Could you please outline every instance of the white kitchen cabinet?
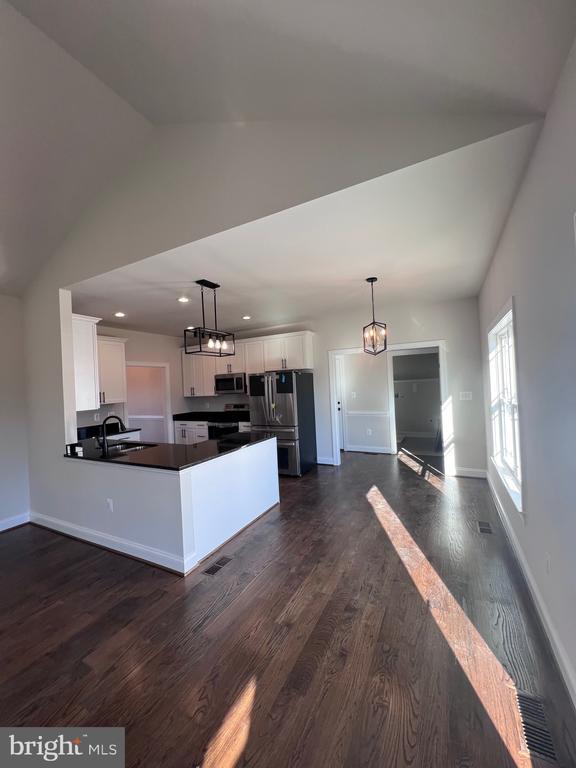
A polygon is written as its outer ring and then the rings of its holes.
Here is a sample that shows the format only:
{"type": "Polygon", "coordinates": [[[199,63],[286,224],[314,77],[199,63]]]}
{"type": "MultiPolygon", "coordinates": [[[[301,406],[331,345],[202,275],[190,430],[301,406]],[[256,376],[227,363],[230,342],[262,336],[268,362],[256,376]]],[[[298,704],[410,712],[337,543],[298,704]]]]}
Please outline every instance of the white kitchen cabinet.
{"type": "Polygon", "coordinates": [[[182,349],[182,359],[183,393],[184,397],[205,396],[209,396],[214,395],[214,378],[216,370],[215,362],[215,358],[206,356],[196,355],[188,355],[182,349]]]}
{"type": "Polygon", "coordinates": [[[284,351],[285,367],[291,369],[309,369],[313,367],[313,337],[311,333],[307,332],[298,335],[286,336],[284,340],[284,351]]]}
{"type": "Polygon", "coordinates": [[[307,331],[299,333],[287,334],[264,339],[264,370],[297,369],[313,369],[313,334],[307,331]]]}
{"type": "Polygon", "coordinates": [[[74,365],[76,410],[80,411],[97,410],[100,404],[99,393],[98,357],[96,327],[101,318],[73,314],[72,319],[73,349],[74,365]]]}
{"type": "Polygon", "coordinates": [[[285,346],[284,339],[276,337],[271,337],[263,341],[264,363],[264,370],[277,370],[285,367],[284,363],[285,351],[285,346]]]}
{"type": "Polygon", "coordinates": [[[245,372],[245,363],[244,342],[235,342],[235,354],[231,356],[215,357],[215,374],[217,375],[221,374],[240,373],[245,372]]]}
{"type": "Polygon", "coordinates": [[[229,368],[230,362],[233,358],[229,356],[225,356],[223,357],[215,357],[215,375],[225,374],[230,372],[229,368]]]}
{"type": "Polygon", "coordinates": [[[174,427],[176,444],[195,444],[208,440],[208,422],[175,422],[174,427]]]}
{"type": "Polygon", "coordinates": [[[125,347],[127,339],[117,337],[97,336],[98,356],[100,404],[123,403],[127,402],[126,360],[125,347]]]}
{"type": "Polygon", "coordinates": [[[245,363],[245,370],[247,374],[256,373],[260,373],[264,371],[264,345],[262,340],[244,341],[245,363]]]}
{"type": "Polygon", "coordinates": [[[214,375],[230,373],[261,373],[267,370],[294,369],[313,369],[313,332],[307,331],[244,340],[236,342],[236,352],[234,356],[222,357],[210,357],[187,355],[182,350],[183,382],[183,393],[185,397],[214,394],[214,375]]]}

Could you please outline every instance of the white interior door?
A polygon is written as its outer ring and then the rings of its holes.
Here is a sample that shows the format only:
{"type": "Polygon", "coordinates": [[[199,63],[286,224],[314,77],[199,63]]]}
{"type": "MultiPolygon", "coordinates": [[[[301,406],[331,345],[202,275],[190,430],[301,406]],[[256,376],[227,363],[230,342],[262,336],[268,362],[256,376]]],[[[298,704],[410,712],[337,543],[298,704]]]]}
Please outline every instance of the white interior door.
{"type": "Polygon", "coordinates": [[[344,406],[343,402],[344,392],[343,380],[344,372],[342,361],[342,356],[335,357],[335,374],[336,378],[335,387],[337,402],[337,423],[338,445],[339,450],[345,450],[344,427],[344,406]]]}
{"type": "Polygon", "coordinates": [[[132,428],[142,428],[141,437],[142,441],[159,442],[171,442],[169,405],[167,375],[166,370],[163,366],[142,365],[128,363],[127,368],[127,415],[128,425],[132,428]]]}

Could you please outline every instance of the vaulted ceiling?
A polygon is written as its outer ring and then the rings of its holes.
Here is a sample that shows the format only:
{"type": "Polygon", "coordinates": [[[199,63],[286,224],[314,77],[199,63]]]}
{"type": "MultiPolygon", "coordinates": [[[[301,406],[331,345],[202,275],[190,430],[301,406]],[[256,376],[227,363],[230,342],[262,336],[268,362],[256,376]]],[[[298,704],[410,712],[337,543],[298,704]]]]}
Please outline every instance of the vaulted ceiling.
{"type": "Polygon", "coordinates": [[[576,4],[570,0],[372,0],[145,0],[11,0],[12,4],[131,105],[155,123],[327,117],[353,117],[411,111],[486,111],[545,112],[559,70],[574,36],[576,4]]]}
{"type": "Polygon", "coordinates": [[[186,325],[200,323],[199,290],[193,280],[204,277],[221,283],[218,316],[222,327],[245,330],[304,323],[317,320],[325,314],[356,307],[367,298],[364,277],[374,274],[380,278],[376,292],[381,306],[388,301],[437,301],[477,295],[539,126],[534,123],[486,139],[306,203],[208,237],[72,286],[74,311],[103,318],[106,324],[178,336],[186,325]],[[127,316],[118,322],[113,315],[119,310],[127,316]],[[187,305],[177,302],[181,295],[191,298],[187,305]],[[248,313],[250,321],[241,320],[248,313]]]}
{"type": "MultiPolygon", "coordinates": [[[[281,126],[289,121],[412,120],[415,125],[429,118],[449,121],[454,114],[502,119],[503,130],[532,123],[545,112],[576,29],[576,4],[571,0],[436,0],[431,1],[317,0],[221,0],[0,0],[0,293],[21,293],[104,191],[120,181],[139,158],[149,158],[159,144],[174,141],[168,124],[189,123],[272,121],[281,126]]],[[[494,168],[494,188],[481,187],[489,201],[499,200],[502,208],[495,212],[489,232],[505,217],[513,190],[532,144],[519,133],[504,143],[519,141],[504,168],[506,179],[494,168]]],[[[487,264],[492,237],[478,231],[473,216],[466,237],[487,244],[481,262],[487,264]]],[[[334,192],[360,180],[356,178],[319,193],[334,192]]],[[[184,242],[184,231],[174,234],[174,245],[184,242]]],[[[364,180],[383,173],[377,164],[364,180]]],[[[306,247],[324,249],[328,245],[310,241],[306,247]]],[[[474,142],[495,134],[492,129],[474,138],[474,142]]],[[[182,160],[197,160],[202,147],[182,160]]],[[[412,260],[415,275],[423,263],[412,260]]],[[[290,205],[311,199],[305,194],[290,205]]],[[[307,146],[302,127],[300,146],[307,146]]]]}
{"type": "Polygon", "coordinates": [[[81,213],[99,191],[135,154],[143,144],[150,129],[149,122],[6,3],[0,0],[0,293],[18,294],[60,243],[81,213]]]}

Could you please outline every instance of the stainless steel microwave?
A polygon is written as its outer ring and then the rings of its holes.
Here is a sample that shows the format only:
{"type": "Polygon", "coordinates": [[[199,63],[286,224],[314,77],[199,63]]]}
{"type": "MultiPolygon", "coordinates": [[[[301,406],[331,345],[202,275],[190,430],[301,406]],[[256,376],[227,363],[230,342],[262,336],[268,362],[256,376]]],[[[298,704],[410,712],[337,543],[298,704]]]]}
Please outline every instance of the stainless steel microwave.
{"type": "Polygon", "coordinates": [[[226,374],[219,374],[215,376],[215,394],[242,394],[246,393],[246,377],[245,373],[237,373],[233,374],[230,373],[226,374]]]}

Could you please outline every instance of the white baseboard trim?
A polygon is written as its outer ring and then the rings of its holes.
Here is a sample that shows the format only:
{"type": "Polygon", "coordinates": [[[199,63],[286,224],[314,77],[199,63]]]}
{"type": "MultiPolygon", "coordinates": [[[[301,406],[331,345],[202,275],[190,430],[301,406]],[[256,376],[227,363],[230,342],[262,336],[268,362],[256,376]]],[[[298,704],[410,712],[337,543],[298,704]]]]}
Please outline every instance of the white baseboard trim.
{"type": "Polygon", "coordinates": [[[488,483],[494,503],[512,549],[519,564],[531,595],[542,625],[550,643],[554,655],[574,706],[576,709],[576,673],[552,620],[538,586],[534,578],[519,541],[512,526],[509,521],[497,491],[491,478],[488,473],[488,483]]]}
{"type": "Polygon", "coordinates": [[[345,449],[345,451],[350,452],[358,452],[371,453],[388,454],[397,453],[388,447],[376,447],[372,446],[352,445],[348,445],[345,449]]]}
{"type": "Polygon", "coordinates": [[[317,463],[323,465],[334,465],[334,460],[332,456],[328,457],[317,457],[317,463]]]}
{"type": "Polygon", "coordinates": [[[184,558],[172,554],[168,552],[109,534],[31,511],[30,521],[42,526],[103,547],[129,555],[183,574],[185,570],[184,558]]]}
{"type": "Polygon", "coordinates": [[[455,476],[461,477],[465,477],[485,479],[487,478],[487,471],[484,469],[479,469],[463,467],[456,467],[455,472],[455,476]]]}
{"type": "Polygon", "coordinates": [[[407,438],[435,438],[437,432],[404,432],[400,430],[397,430],[397,435],[398,439],[407,438]]]}
{"type": "Polygon", "coordinates": [[[11,529],[24,524],[30,522],[30,513],[24,513],[23,514],[17,515],[2,519],[0,519],[0,532],[11,529]]]}

